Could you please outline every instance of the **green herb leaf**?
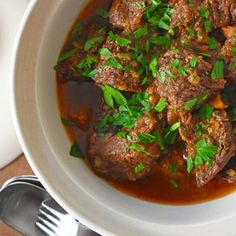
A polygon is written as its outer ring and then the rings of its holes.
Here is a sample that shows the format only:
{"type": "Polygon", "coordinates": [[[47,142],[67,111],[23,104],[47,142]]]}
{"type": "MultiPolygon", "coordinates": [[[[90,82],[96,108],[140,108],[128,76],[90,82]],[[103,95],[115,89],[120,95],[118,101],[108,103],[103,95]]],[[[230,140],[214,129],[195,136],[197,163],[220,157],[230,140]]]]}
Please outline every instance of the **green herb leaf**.
{"type": "Polygon", "coordinates": [[[202,120],[210,120],[214,111],[214,107],[212,105],[208,104],[205,104],[201,105],[199,112],[199,118],[202,120]]]}
{"type": "Polygon", "coordinates": [[[140,173],[144,168],[145,170],[145,167],[143,163],[141,163],[136,166],[134,172],[135,170],[135,174],[140,173]]]}
{"type": "Polygon", "coordinates": [[[175,188],[178,188],[179,184],[178,186],[177,180],[173,179],[171,180],[170,181],[171,185],[175,188]]]}
{"type": "Polygon", "coordinates": [[[140,145],[136,143],[133,143],[127,147],[127,149],[134,150],[142,153],[148,156],[152,156],[151,155],[149,152],[145,151],[145,149],[140,145]]]}
{"type": "Polygon", "coordinates": [[[199,8],[198,11],[201,17],[207,19],[209,18],[210,14],[209,10],[205,8],[199,8]]]}
{"type": "Polygon", "coordinates": [[[199,137],[202,135],[202,127],[198,124],[197,124],[194,129],[195,133],[196,136],[199,137]]]}
{"type": "Polygon", "coordinates": [[[214,50],[215,48],[216,50],[218,45],[217,42],[214,38],[209,38],[207,42],[210,49],[214,50]]]}
{"type": "Polygon", "coordinates": [[[164,150],[165,148],[163,141],[162,135],[158,132],[157,131],[154,135],[155,137],[155,141],[159,146],[161,150],[164,150]]]}
{"type": "Polygon", "coordinates": [[[99,10],[98,8],[97,14],[101,17],[105,19],[107,19],[109,15],[107,11],[105,9],[101,8],[99,10]]]}
{"type": "Polygon", "coordinates": [[[139,143],[147,145],[150,144],[155,141],[155,136],[154,136],[150,134],[145,132],[146,133],[137,133],[137,136],[139,140],[139,143]]]}
{"type": "Polygon", "coordinates": [[[74,55],[75,55],[78,50],[79,49],[75,48],[68,51],[65,51],[60,54],[58,60],[58,62],[61,62],[69,58],[74,55]]]}
{"type": "Polygon", "coordinates": [[[73,29],[72,33],[72,37],[74,40],[77,39],[80,34],[82,27],[82,26],[81,22],[78,22],[73,29]]]}
{"type": "Polygon", "coordinates": [[[103,36],[96,36],[96,37],[89,39],[85,42],[84,49],[86,51],[87,51],[99,43],[100,43],[104,40],[103,36]]]}
{"type": "Polygon", "coordinates": [[[66,119],[62,117],[61,116],[61,121],[64,126],[69,126],[74,125],[74,122],[72,120],[66,119]]]}
{"type": "Polygon", "coordinates": [[[104,57],[108,57],[112,56],[112,52],[107,48],[100,48],[99,50],[99,54],[104,57]]]}
{"type": "Polygon", "coordinates": [[[196,54],[201,56],[210,58],[211,56],[211,54],[202,52],[196,52],[198,53],[196,54]]]}
{"type": "Polygon", "coordinates": [[[194,162],[190,156],[187,160],[187,172],[190,173],[191,173],[194,167],[194,162]]]}
{"type": "Polygon", "coordinates": [[[144,26],[138,29],[133,33],[135,40],[137,40],[146,35],[147,35],[148,31],[147,24],[144,25],[144,26]]]}
{"type": "Polygon", "coordinates": [[[115,58],[109,58],[105,61],[104,62],[104,66],[106,66],[113,67],[118,69],[122,69],[122,66],[120,62],[115,58]]]}
{"type": "Polygon", "coordinates": [[[82,71],[82,75],[88,77],[88,75],[91,71],[91,69],[92,65],[98,62],[98,59],[97,58],[93,56],[87,55],[85,59],[81,60],[80,63],[78,63],[75,67],[76,70],[80,70],[82,71]]]}
{"type": "Polygon", "coordinates": [[[194,106],[207,99],[208,96],[204,94],[203,94],[199,96],[193,99],[192,99],[185,103],[184,107],[186,111],[190,111],[194,106]]]}
{"type": "Polygon", "coordinates": [[[121,92],[107,85],[103,85],[105,86],[101,86],[101,87],[103,91],[104,99],[106,103],[109,107],[114,108],[114,101],[113,101],[114,99],[118,106],[122,105],[126,105],[127,104],[127,100],[126,99],[122,94],[121,92]]]}
{"type": "Polygon", "coordinates": [[[171,172],[172,174],[176,173],[178,168],[178,164],[172,163],[170,167],[171,172]]]}
{"type": "Polygon", "coordinates": [[[217,60],[214,65],[211,75],[211,78],[214,79],[223,79],[224,77],[224,61],[222,60],[217,60]]]}
{"type": "Polygon", "coordinates": [[[168,130],[167,128],[167,131],[164,137],[164,143],[169,144],[174,144],[176,139],[178,128],[179,128],[181,124],[180,122],[178,122],[174,123],[168,130]]]}
{"type": "Polygon", "coordinates": [[[151,37],[150,39],[150,43],[157,46],[161,46],[166,49],[170,47],[172,41],[169,35],[161,36],[162,35],[155,37],[151,37]]]}
{"type": "Polygon", "coordinates": [[[210,20],[206,20],[204,23],[204,28],[207,33],[211,31],[211,29],[212,25],[210,20]]]}
{"type": "Polygon", "coordinates": [[[77,144],[75,142],[71,147],[69,154],[74,157],[79,158],[83,158],[82,154],[77,144]]]}
{"type": "Polygon", "coordinates": [[[87,74],[88,77],[93,78],[96,76],[99,71],[100,70],[96,68],[96,69],[93,70],[87,74]]]}
{"type": "Polygon", "coordinates": [[[131,41],[116,34],[114,34],[111,30],[109,33],[108,40],[113,41],[118,45],[122,47],[126,46],[132,43],[131,42],[131,41]]]}
{"type": "Polygon", "coordinates": [[[192,173],[191,172],[195,166],[202,165],[206,163],[210,166],[212,165],[212,159],[216,156],[218,148],[216,145],[209,144],[205,138],[204,138],[200,140],[195,144],[196,154],[194,158],[189,157],[187,161],[187,169],[188,173],[192,173]]]}
{"type": "Polygon", "coordinates": [[[155,79],[158,75],[157,68],[158,61],[156,57],[152,58],[152,59],[149,65],[149,69],[151,70],[152,74],[152,75],[155,79]]]}
{"type": "MultiPolygon", "coordinates": [[[[212,158],[215,157],[216,153],[217,153],[218,147],[214,145],[209,144],[206,140],[207,139],[200,139],[195,145],[195,149],[196,147],[197,153],[195,159],[198,158],[202,160],[202,163],[209,162],[211,157],[212,158]]],[[[195,160],[195,164],[196,166],[196,162],[195,160]]]]}
{"type": "Polygon", "coordinates": [[[167,102],[165,98],[160,98],[159,102],[155,105],[154,109],[158,112],[160,113],[163,112],[163,111],[166,107],[167,106],[167,102]]]}
{"type": "Polygon", "coordinates": [[[198,63],[198,59],[196,58],[191,58],[190,61],[190,66],[193,68],[197,67],[198,63]]]}
{"type": "Polygon", "coordinates": [[[159,74],[159,76],[158,76],[161,82],[164,83],[165,83],[166,77],[166,72],[162,71],[160,71],[159,74]]]}

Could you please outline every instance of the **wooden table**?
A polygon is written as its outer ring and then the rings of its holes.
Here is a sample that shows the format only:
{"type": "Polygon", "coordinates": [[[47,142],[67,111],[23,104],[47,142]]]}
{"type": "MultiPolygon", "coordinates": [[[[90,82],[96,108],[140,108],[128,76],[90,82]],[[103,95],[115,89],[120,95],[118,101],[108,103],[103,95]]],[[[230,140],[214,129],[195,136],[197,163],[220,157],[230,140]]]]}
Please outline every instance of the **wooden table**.
{"type": "MultiPolygon", "coordinates": [[[[28,163],[24,155],[21,156],[13,162],[1,170],[0,171],[0,186],[8,179],[15,176],[20,175],[24,175],[33,174],[33,172],[28,163]]],[[[0,221],[0,236],[19,236],[22,235],[18,233],[13,230],[4,224],[0,221]]]]}

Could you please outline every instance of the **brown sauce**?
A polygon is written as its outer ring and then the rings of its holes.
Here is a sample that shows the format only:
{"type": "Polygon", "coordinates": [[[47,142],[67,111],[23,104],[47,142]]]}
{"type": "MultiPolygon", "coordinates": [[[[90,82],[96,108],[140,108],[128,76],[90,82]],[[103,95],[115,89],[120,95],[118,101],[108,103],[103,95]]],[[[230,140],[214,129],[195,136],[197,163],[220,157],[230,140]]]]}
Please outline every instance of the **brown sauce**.
{"type": "MultiPolygon", "coordinates": [[[[119,190],[127,194],[143,200],[167,204],[181,205],[182,204],[192,204],[211,200],[222,197],[236,190],[236,186],[220,179],[216,178],[203,187],[197,188],[191,176],[186,171],[178,170],[172,176],[170,168],[170,163],[174,163],[177,164],[176,160],[181,158],[183,154],[181,149],[170,152],[165,158],[166,162],[160,159],[160,164],[152,175],[136,182],[121,182],[109,180],[104,178],[105,181],[119,190]],[[170,183],[174,178],[178,186],[174,186],[170,183]]],[[[80,147],[85,156],[87,152],[87,140],[93,129],[100,106],[102,102],[102,95],[100,89],[89,80],[80,82],[78,77],[77,81],[73,80],[63,81],[57,80],[57,90],[59,105],[59,109],[62,117],[71,118],[79,123],[79,128],[76,126],[66,126],[65,129],[71,141],[76,141],[80,147]]],[[[87,6],[80,14],[77,21],[85,21],[91,18],[96,10],[104,5],[107,9],[111,1],[112,0],[91,0],[87,6]]],[[[70,48],[71,41],[68,36],[63,49],[70,48]]],[[[88,171],[92,168],[89,166],[88,171]]]]}

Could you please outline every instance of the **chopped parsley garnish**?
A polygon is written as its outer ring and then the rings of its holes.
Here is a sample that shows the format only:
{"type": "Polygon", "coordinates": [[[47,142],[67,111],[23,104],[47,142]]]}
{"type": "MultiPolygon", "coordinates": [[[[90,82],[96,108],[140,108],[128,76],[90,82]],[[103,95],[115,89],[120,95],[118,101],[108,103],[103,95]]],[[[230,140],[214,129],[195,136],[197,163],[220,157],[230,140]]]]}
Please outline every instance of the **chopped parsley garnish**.
{"type": "Polygon", "coordinates": [[[104,57],[108,57],[112,56],[112,52],[107,48],[100,48],[99,50],[99,54],[104,57]]]}
{"type": "Polygon", "coordinates": [[[172,174],[176,173],[178,168],[178,164],[172,163],[170,167],[171,172],[172,174]]]}
{"type": "Polygon", "coordinates": [[[118,45],[122,47],[126,46],[132,43],[131,42],[131,41],[116,34],[115,34],[111,31],[107,34],[109,34],[108,39],[109,40],[114,42],[118,45]]]}
{"type": "Polygon", "coordinates": [[[170,26],[171,19],[171,15],[176,11],[174,9],[169,7],[169,5],[159,0],[158,1],[154,0],[152,0],[150,5],[149,5],[144,13],[144,16],[147,21],[151,24],[158,29],[163,29],[167,31],[171,34],[173,34],[173,30],[170,26]]]}
{"type": "Polygon", "coordinates": [[[165,49],[169,48],[171,44],[171,39],[169,35],[163,35],[165,36],[159,35],[161,36],[152,37],[147,41],[151,42],[149,43],[157,46],[161,46],[165,49]]]}
{"type": "Polygon", "coordinates": [[[147,25],[146,23],[143,27],[141,27],[134,32],[133,34],[135,39],[137,40],[144,36],[148,34],[148,30],[147,25]]]}
{"type": "Polygon", "coordinates": [[[201,17],[207,19],[209,18],[210,14],[208,10],[209,9],[203,8],[199,8],[198,11],[201,17]]]}
{"type": "Polygon", "coordinates": [[[166,72],[162,71],[160,71],[159,74],[159,76],[158,76],[161,82],[164,83],[166,79],[166,72]]]}
{"type": "Polygon", "coordinates": [[[214,107],[212,105],[208,104],[205,104],[201,105],[199,112],[199,118],[202,120],[210,120],[214,111],[214,107]]]}
{"type": "Polygon", "coordinates": [[[147,7],[146,6],[145,2],[133,2],[135,3],[137,7],[143,8],[147,7]]]}
{"type": "Polygon", "coordinates": [[[212,25],[210,20],[206,20],[205,22],[204,20],[204,28],[207,33],[211,31],[211,29],[212,25]]]}
{"type": "Polygon", "coordinates": [[[150,144],[155,141],[156,137],[155,136],[145,132],[146,133],[137,133],[137,136],[139,140],[139,143],[144,144],[150,144]]]}
{"type": "Polygon", "coordinates": [[[211,54],[202,52],[196,52],[198,53],[196,54],[201,56],[210,58],[211,56],[211,54]]]}
{"type": "Polygon", "coordinates": [[[122,106],[121,105],[125,106],[127,104],[127,100],[126,99],[119,90],[115,89],[110,86],[107,85],[101,86],[103,93],[104,99],[106,103],[109,107],[114,108],[114,100],[118,106],[122,106]]]}
{"type": "Polygon", "coordinates": [[[235,57],[236,55],[236,47],[234,46],[232,46],[231,49],[234,54],[235,57]]]}
{"type": "Polygon", "coordinates": [[[156,57],[152,58],[152,59],[149,65],[149,69],[151,70],[152,74],[152,75],[155,79],[158,75],[157,67],[158,63],[158,59],[156,57]]]}
{"type": "Polygon", "coordinates": [[[60,54],[58,60],[58,62],[62,62],[62,61],[66,60],[72,56],[75,55],[78,50],[79,49],[75,48],[68,51],[65,51],[60,54]]]}
{"type": "Polygon", "coordinates": [[[198,63],[198,59],[196,58],[191,58],[189,62],[190,62],[190,66],[193,68],[197,67],[198,63]]]}
{"type": "Polygon", "coordinates": [[[106,66],[113,67],[118,69],[122,69],[123,68],[120,62],[115,58],[110,57],[109,59],[108,57],[108,59],[104,61],[103,65],[106,66]]]}
{"type": "Polygon", "coordinates": [[[207,33],[210,32],[211,28],[211,22],[209,18],[210,14],[209,10],[205,8],[200,8],[198,9],[200,17],[204,20],[203,21],[204,28],[207,33]]]}
{"type": "Polygon", "coordinates": [[[155,105],[154,109],[158,112],[160,113],[166,108],[167,104],[167,102],[165,98],[160,98],[159,102],[155,105]]]}
{"type": "Polygon", "coordinates": [[[188,4],[191,6],[193,6],[193,0],[188,0],[188,4]]]}
{"type": "Polygon", "coordinates": [[[180,122],[177,122],[172,125],[172,126],[168,128],[166,133],[164,137],[164,143],[169,144],[174,144],[176,139],[177,133],[178,130],[181,124],[180,122]]]}
{"type": "Polygon", "coordinates": [[[185,77],[187,76],[187,72],[186,74],[187,69],[182,66],[179,59],[175,59],[171,64],[171,66],[177,68],[179,72],[180,76],[185,77]]]}
{"type": "Polygon", "coordinates": [[[217,49],[217,45],[218,45],[216,40],[213,38],[209,38],[207,42],[210,49],[215,50],[213,49],[217,49]]]}
{"type": "Polygon", "coordinates": [[[105,39],[104,38],[103,36],[96,36],[96,37],[89,39],[85,42],[84,49],[86,51],[87,51],[92,48],[96,45],[100,43],[103,43],[101,42],[105,39]]]}
{"type": "Polygon", "coordinates": [[[178,186],[177,180],[173,179],[172,180],[171,178],[170,183],[174,188],[178,188],[179,184],[178,186]]]}
{"type": "Polygon", "coordinates": [[[214,79],[223,79],[224,77],[224,61],[222,60],[217,60],[214,65],[213,68],[211,75],[211,78],[214,79]]]}
{"type": "Polygon", "coordinates": [[[100,9],[99,8],[97,12],[98,16],[99,16],[105,19],[108,18],[108,14],[109,15],[107,11],[105,9],[101,8],[100,9]]]}
{"type": "Polygon", "coordinates": [[[202,135],[202,128],[200,124],[196,124],[198,125],[195,125],[194,130],[196,136],[199,137],[202,135]]]}
{"type": "MultiPolygon", "coordinates": [[[[119,95],[117,100],[115,100],[118,105],[118,109],[112,111],[102,118],[97,124],[95,128],[98,133],[102,133],[109,129],[123,128],[121,127],[132,129],[134,126],[136,120],[142,116],[143,112],[149,112],[151,106],[149,102],[148,101],[149,95],[146,93],[135,93],[128,99],[130,100],[124,100],[123,95],[122,96],[122,97],[119,95]]],[[[114,102],[113,99],[115,99],[116,95],[107,94],[103,96],[105,97],[106,95],[106,103],[108,103],[110,107],[114,106],[114,102]]],[[[110,94],[110,89],[109,89],[105,91],[110,94]]],[[[114,90],[114,88],[111,89],[114,90]]],[[[117,91],[120,93],[118,90],[117,91]]]]}
{"type": "Polygon", "coordinates": [[[75,40],[79,37],[80,34],[82,29],[82,25],[81,22],[78,22],[73,29],[72,34],[72,39],[75,40]]]}
{"type": "Polygon", "coordinates": [[[144,147],[136,143],[133,143],[127,147],[127,149],[132,150],[134,150],[142,153],[148,156],[152,156],[152,154],[144,150],[146,149],[142,148],[144,147]]]}
{"type": "Polygon", "coordinates": [[[96,68],[96,69],[93,70],[87,74],[87,77],[94,78],[97,74],[98,72],[99,74],[100,70],[96,68]]]}
{"type": "Polygon", "coordinates": [[[203,101],[207,99],[208,96],[205,94],[201,94],[203,95],[200,95],[197,97],[193,99],[192,99],[185,103],[184,107],[186,111],[188,111],[192,110],[193,107],[197,105],[203,101]]]}
{"type": "Polygon", "coordinates": [[[135,168],[134,172],[136,173],[134,174],[140,173],[144,168],[145,170],[145,167],[143,163],[138,164],[135,168]]]}
{"type": "Polygon", "coordinates": [[[64,126],[70,126],[74,125],[74,122],[72,120],[66,119],[62,117],[61,116],[61,121],[64,126]]]}
{"type": "Polygon", "coordinates": [[[191,173],[194,167],[194,162],[192,158],[190,156],[187,160],[187,172],[190,173],[191,173]]]}
{"type": "Polygon", "coordinates": [[[94,66],[92,65],[98,63],[98,59],[97,58],[93,56],[87,55],[86,58],[85,58],[78,63],[75,67],[76,70],[80,70],[82,71],[82,75],[88,77],[88,75],[91,71],[91,67],[94,66]]]}
{"type": "Polygon", "coordinates": [[[155,142],[160,146],[161,150],[164,150],[165,149],[162,138],[160,134],[161,133],[157,133],[153,134],[148,133],[144,132],[146,133],[137,133],[137,136],[139,140],[139,143],[142,144],[147,145],[152,143],[155,142]]]}
{"type": "Polygon", "coordinates": [[[200,140],[195,144],[196,154],[194,158],[189,157],[187,161],[187,170],[190,174],[194,167],[195,167],[199,165],[204,165],[202,164],[208,163],[209,166],[212,166],[213,159],[216,155],[217,153],[218,147],[215,145],[210,144],[207,140],[203,138],[203,139],[200,140]]]}
{"type": "Polygon", "coordinates": [[[76,143],[73,143],[70,149],[70,150],[69,154],[74,157],[79,158],[83,158],[83,156],[80,150],[80,149],[76,143]]]}

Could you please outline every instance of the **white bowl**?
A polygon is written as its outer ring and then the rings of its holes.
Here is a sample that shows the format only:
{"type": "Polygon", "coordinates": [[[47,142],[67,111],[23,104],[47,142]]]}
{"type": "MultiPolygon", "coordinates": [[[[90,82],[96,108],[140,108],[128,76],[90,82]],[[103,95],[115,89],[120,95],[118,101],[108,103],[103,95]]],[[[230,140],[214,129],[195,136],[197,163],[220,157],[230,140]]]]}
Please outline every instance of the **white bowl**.
{"type": "Polygon", "coordinates": [[[136,199],[119,192],[94,175],[81,160],[71,158],[68,154],[70,144],[61,123],[57,105],[55,72],[53,68],[68,31],[78,14],[88,1],[76,0],[33,0],[28,7],[18,37],[17,43],[15,47],[16,55],[13,61],[12,88],[12,100],[13,114],[19,139],[25,154],[33,170],[53,197],[69,212],[83,223],[103,235],[127,235],[131,236],[146,235],[236,235],[236,228],[234,224],[236,217],[236,192],[223,198],[205,203],[188,206],[170,206],[147,202],[136,199]]]}

